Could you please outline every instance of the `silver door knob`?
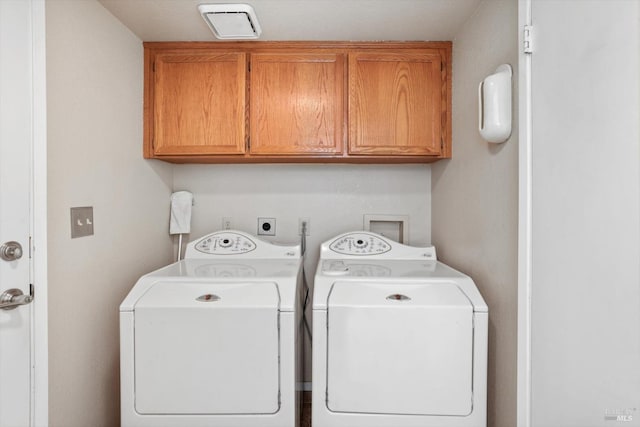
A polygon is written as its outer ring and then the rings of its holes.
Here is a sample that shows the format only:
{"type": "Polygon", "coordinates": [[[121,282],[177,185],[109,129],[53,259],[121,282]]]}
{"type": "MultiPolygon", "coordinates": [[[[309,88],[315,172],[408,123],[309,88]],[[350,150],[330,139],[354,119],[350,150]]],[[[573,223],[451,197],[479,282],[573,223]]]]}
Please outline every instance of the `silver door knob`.
{"type": "Polygon", "coordinates": [[[6,261],[14,261],[21,258],[23,254],[22,246],[18,242],[14,241],[10,241],[3,244],[0,248],[0,258],[6,261]]]}
{"type": "Polygon", "coordinates": [[[28,304],[33,301],[33,295],[26,295],[19,289],[14,288],[6,291],[0,295],[0,309],[5,310],[10,310],[14,309],[18,306],[28,304]]]}

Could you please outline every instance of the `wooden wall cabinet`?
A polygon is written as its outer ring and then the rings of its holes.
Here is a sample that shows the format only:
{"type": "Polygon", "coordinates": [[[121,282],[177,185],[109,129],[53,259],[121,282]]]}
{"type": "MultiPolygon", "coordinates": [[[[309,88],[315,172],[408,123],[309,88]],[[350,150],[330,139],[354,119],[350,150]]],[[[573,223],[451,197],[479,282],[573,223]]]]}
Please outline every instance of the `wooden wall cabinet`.
{"type": "Polygon", "coordinates": [[[263,155],[340,155],[342,150],[344,119],[344,55],[336,54],[321,54],[310,52],[291,54],[256,53],[251,55],[251,73],[249,118],[250,128],[250,154],[263,155]]]}
{"type": "Polygon", "coordinates": [[[423,163],[451,157],[451,42],[289,42],[145,43],[145,79],[144,156],[179,163],[321,162],[328,163],[423,163]]]}
{"type": "Polygon", "coordinates": [[[426,52],[400,52],[396,51],[354,52],[349,55],[349,155],[419,155],[440,157],[445,148],[446,98],[442,88],[446,78],[444,64],[437,50],[433,49],[426,52]]]}
{"type": "Polygon", "coordinates": [[[245,153],[246,67],[246,54],[219,52],[212,50],[202,51],[186,50],[178,51],[161,52],[155,55],[149,80],[145,88],[152,92],[145,111],[146,132],[150,142],[148,150],[149,157],[234,154],[245,153]]]}

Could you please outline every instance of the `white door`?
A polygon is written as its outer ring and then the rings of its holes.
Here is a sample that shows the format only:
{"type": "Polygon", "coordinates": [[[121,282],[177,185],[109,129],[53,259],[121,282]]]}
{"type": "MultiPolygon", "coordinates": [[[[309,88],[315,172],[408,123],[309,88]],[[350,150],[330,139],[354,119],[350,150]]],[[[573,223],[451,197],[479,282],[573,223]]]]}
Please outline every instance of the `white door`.
{"type": "MultiPolygon", "coordinates": [[[[0,245],[4,245],[0,250],[0,294],[12,289],[17,293],[30,294],[30,242],[32,169],[31,154],[33,127],[33,88],[31,2],[22,0],[0,0],[0,245]],[[6,246],[6,242],[17,242],[22,248],[22,256],[14,243],[6,246]]],[[[28,427],[32,422],[31,400],[32,378],[31,330],[32,304],[0,310],[0,427],[28,427]]],[[[0,297],[0,308],[3,303],[0,297]]]]}
{"type": "MultiPolygon", "coordinates": [[[[531,111],[530,122],[522,120],[520,124],[530,126],[531,145],[520,152],[530,157],[519,166],[531,168],[530,218],[531,224],[529,240],[530,261],[530,287],[526,290],[526,280],[522,282],[520,314],[530,330],[529,351],[521,351],[520,381],[527,380],[529,384],[519,389],[521,427],[640,427],[640,83],[640,2],[623,0],[532,0],[533,47],[530,57],[531,111]]],[[[521,219],[527,219],[526,213],[521,211],[521,219]]]]}

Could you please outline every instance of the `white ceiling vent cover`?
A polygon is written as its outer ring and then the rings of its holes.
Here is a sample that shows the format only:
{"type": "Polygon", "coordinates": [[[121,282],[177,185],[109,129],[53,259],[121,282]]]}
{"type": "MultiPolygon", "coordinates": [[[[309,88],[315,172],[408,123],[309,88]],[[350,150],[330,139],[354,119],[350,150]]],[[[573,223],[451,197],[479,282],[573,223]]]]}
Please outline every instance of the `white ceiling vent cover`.
{"type": "Polygon", "coordinates": [[[257,39],[262,32],[253,8],[247,4],[201,4],[198,8],[203,17],[215,35],[219,39],[257,39]]]}

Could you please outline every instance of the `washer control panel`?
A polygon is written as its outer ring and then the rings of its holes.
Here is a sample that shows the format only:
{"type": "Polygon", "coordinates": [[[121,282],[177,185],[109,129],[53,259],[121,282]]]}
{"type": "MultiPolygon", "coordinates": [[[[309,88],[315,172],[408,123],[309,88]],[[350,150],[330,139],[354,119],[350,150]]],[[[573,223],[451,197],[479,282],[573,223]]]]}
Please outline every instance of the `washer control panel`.
{"type": "Polygon", "coordinates": [[[256,249],[256,243],[247,237],[243,235],[231,232],[224,232],[222,233],[217,233],[208,236],[196,243],[195,248],[199,252],[207,254],[226,255],[233,255],[250,252],[256,249]]]}
{"type": "Polygon", "coordinates": [[[337,253],[347,255],[376,255],[391,251],[391,245],[386,241],[374,235],[363,233],[352,233],[350,234],[344,235],[334,241],[329,245],[329,249],[337,253]]]}

